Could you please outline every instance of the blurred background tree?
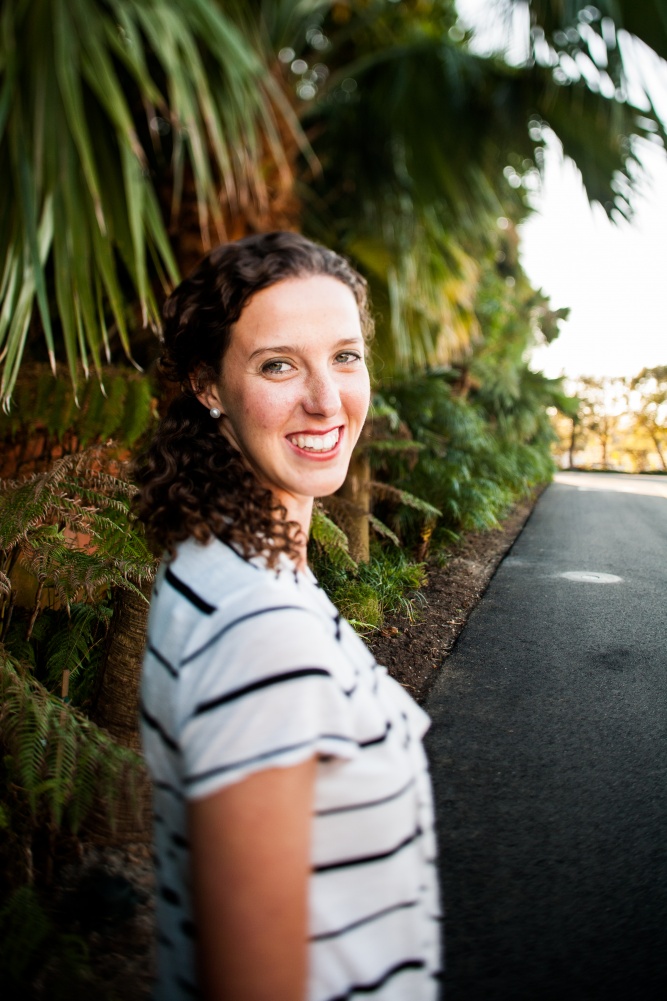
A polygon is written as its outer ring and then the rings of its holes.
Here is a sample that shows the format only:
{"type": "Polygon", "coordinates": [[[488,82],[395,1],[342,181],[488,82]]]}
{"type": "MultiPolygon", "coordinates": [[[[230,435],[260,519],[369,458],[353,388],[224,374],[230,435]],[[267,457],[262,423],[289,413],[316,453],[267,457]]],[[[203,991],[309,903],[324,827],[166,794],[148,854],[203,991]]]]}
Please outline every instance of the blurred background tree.
{"type": "Polygon", "coordinates": [[[568,468],[591,468],[624,470],[630,472],[667,472],[667,367],[660,366],[643,370],[635,377],[607,378],[585,376],[569,384],[572,395],[565,406],[550,412],[552,426],[558,439],[552,448],[561,466],[568,468]]]}
{"type": "Polygon", "coordinates": [[[621,380],[612,380],[585,376],[577,380],[575,391],[580,403],[577,415],[577,432],[575,452],[586,449],[587,454],[591,456],[591,448],[598,450],[594,460],[588,459],[589,464],[605,470],[610,469],[611,454],[617,444],[621,417],[627,410],[625,383],[621,380]]]}
{"type": "Polygon", "coordinates": [[[643,370],[629,382],[634,399],[632,431],[638,438],[648,437],[660,461],[663,470],[667,472],[667,365],[643,370]]]}

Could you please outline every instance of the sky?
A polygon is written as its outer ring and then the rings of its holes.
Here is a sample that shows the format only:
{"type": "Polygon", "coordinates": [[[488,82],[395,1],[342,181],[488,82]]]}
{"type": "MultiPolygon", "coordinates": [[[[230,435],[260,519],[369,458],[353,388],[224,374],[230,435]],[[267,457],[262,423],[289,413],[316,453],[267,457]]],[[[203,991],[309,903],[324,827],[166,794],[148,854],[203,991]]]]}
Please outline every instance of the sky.
{"type": "Polygon", "coordinates": [[[633,223],[610,223],[600,206],[590,207],[577,172],[571,163],[563,162],[555,150],[548,158],[542,190],[536,198],[537,211],[521,228],[521,259],[530,281],[550,296],[552,308],[571,307],[570,316],[556,341],[533,352],[530,366],[552,377],[565,373],[571,379],[583,374],[601,377],[632,376],[643,368],[667,364],[667,155],[656,150],[646,161],[650,184],[644,196],[637,200],[633,223]]]}
{"type": "MultiPolygon", "coordinates": [[[[552,308],[570,307],[570,318],[561,325],[561,336],[550,345],[532,351],[531,367],[553,377],[563,374],[573,379],[582,374],[600,377],[632,376],[644,368],[667,363],[667,154],[653,147],[645,153],[646,181],[642,195],[635,199],[633,223],[611,223],[600,206],[590,207],[574,164],[563,160],[555,143],[548,151],[541,188],[532,198],[536,211],[521,227],[521,260],[531,282],[550,297],[552,308]]],[[[462,20],[477,32],[473,47],[482,52],[505,47],[507,60],[520,64],[525,57],[527,6],[516,5],[513,24],[506,22],[502,31],[493,15],[502,5],[495,0],[458,0],[457,7],[462,20]]],[[[649,88],[663,118],[667,121],[667,66],[640,44],[624,37],[624,52],[629,58],[627,64],[649,88]]],[[[641,96],[631,91],[630,97],[641,103],[641,96]]]]}

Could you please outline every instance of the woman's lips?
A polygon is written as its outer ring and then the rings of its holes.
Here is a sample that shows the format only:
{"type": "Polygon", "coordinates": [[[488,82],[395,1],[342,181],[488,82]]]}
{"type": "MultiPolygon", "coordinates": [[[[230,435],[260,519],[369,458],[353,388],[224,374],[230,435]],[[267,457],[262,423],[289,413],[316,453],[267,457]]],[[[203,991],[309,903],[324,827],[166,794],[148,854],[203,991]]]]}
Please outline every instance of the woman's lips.
{"type": "Polygon", "coordinates": [[[324,432],[299,432],[286,436],[288,443],[301,454],[316,457],[330,457],[337,451],[344,428],[340,426],[324,432]]]}

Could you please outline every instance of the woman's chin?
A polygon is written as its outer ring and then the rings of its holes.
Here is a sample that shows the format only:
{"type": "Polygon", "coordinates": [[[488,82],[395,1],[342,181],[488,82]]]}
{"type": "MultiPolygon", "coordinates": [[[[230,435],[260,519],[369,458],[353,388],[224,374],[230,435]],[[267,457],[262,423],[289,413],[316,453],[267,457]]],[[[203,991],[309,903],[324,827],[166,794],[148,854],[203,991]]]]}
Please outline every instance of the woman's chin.
{"type": "Polygon", "coordinates": [[[288,497],[304,499],[315,499],[332,495],[342,486],[345,481],[347,470],[347,466],[344,470],[320,470],[318,475],[306,475],[296,478],[285,478],[279,487],[272,486],[274,494],[278,497],[288,497]]]}

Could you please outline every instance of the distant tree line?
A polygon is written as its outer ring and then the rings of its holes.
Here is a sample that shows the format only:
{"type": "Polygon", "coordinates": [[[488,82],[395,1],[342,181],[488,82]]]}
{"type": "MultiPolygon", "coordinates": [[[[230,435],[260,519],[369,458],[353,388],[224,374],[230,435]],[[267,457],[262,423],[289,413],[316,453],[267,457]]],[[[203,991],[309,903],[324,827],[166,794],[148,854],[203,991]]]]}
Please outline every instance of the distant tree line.
{"type": "Polygon", "coordinates": [[[571,388],[578,401],[577,412],[569,416],[552,410],[553,424],[558,436],[555,452],[560,465],[571,468],[617,469],[632,472],[667,471],[667,365],[644,369],[632,377],[602,378],[583,376],[574,382],[571,388]]]}

